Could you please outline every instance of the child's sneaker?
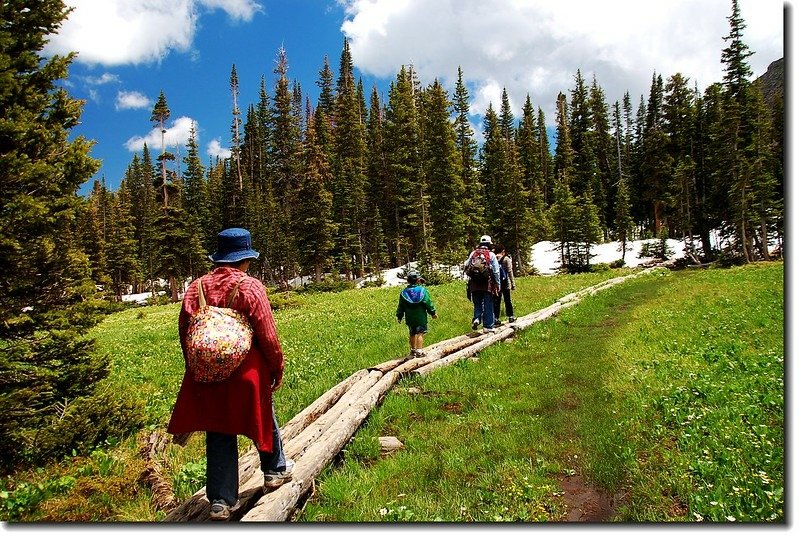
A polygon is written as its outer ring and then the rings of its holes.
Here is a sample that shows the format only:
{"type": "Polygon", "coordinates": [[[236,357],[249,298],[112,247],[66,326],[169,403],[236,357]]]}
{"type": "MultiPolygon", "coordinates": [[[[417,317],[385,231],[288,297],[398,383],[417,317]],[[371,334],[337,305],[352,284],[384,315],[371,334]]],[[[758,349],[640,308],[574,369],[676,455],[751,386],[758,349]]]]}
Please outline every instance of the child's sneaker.
{"type": "Polygon", "coordinates": [[[272,489],[280,487],[283,484],[292,480],[292,474],[295,462],[291,459],[286,459],[286,468],[282,471],[264,471],[264,483],[263,485],[264,493],[272,489]]]}
{"type": "Polygon", "coordinates": [[[511,316],[510,318],[509,316],[508,322],[512,323],[516,321],[516,317],[511,316]]]}
{"type": "Polygon", "coordinates": [[[419,357],[425,356],[425,352],[420,349],[413,349],[411,352],[412,356],[419,357]]]}
{"type": "Polygon", "coordinates": [[[472,330],[476,330],[478,327],[480,323],[480,320],[478,319],[474,319],[472,323],[472,330]]]}
{"type": "Polygon", "coordinates": [[[214,500],[211,505],[210,510],[210,519],[220,521],[228,520],[230,518],[231,510],[232,508],[223,500],[214,500]]]}

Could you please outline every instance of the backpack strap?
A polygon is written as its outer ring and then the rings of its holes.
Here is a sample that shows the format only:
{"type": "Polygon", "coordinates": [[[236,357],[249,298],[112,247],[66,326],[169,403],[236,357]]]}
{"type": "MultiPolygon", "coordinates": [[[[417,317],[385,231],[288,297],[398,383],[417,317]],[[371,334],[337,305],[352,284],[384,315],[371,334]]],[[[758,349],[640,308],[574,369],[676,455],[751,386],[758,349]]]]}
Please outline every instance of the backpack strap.
{"type": "Polygon", "coordinates": [[[234,287],[232,292],[227,303],[227,308],[231,308],[234,300],[238,292],[239,288],[241,284],[246,278],[248,276],[244,275],[241,279],[240,278],[234,287]]]}
{"type": "Polygon", "coordinates": [[[199,304],[199,308],[204,308],[206,305],[206,301],[203,290],[201,280],[199,277],[198,282],[199,304]]]}

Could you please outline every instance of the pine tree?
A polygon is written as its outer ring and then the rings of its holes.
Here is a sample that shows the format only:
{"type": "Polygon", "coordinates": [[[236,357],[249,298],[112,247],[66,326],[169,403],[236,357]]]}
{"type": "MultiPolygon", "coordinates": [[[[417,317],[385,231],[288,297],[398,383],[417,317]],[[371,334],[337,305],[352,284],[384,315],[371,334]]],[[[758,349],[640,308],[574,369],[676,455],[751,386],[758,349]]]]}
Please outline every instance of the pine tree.
{"type": "Polygon", "coordinates": [[[373,86],[370,98],[370,105],[367,124],[366,135],[367,155],[366,159],[368,183],[366,192],[367,200],[366,205],[373,208],[372,212],[367,217],[367,228],[371,229],[371,240],[366,246],[366,251],[369,258],[369,266],[370,272],[376,272],[388,262],[388,249],[386,243],[386,234],[391,225],[392,220],[389,216],[392,204],[388,201],[393,198],[394,186],[388,179],[387,159],[384,138],[384,111],[376,86],[373,86]]]}
{"type": "Polygon", "coordinates": [[[614,222],[615,236],[615,240],[621,243],[619,247],[622,253],[621,259],[624,261],[627,249],[627,242],[632,239],[632,234],[634,223],[630,213],[630,199],[628,186],[626,177],[622,176],[618,183],[615,204],[615,217],[614,222]]]}
{"type": "Polygon", "coordinates": [[[503,88],[499,118],[500,130],[503,137],[507,140],[514,140],[516,132],[515,125],[515,118],[512,112],[509,99],[506,88],[503,88]]]}
{"type": "Polygon", "coordinates": [[[591,247],[602,240],[603,231],[600,221],[598,208],[594,203],[589,193],[585,193],[577,199],[577,232],[569,260],[569,272],[585,272],[590,270],[590,259],[594,256],[591,253],[591,247]]]}
{"type": "Polygon", "coordinates": [[[589,93],[589,107],[591,120],[590,133],[590,142],[595,159],[596,171],[592,177],[591,186],[592,198],[599,212],[600,225],[606,238],[613,221],[613,200],[615,196],[612,178],[613,174],[614,146],[610,131],[610,120],[608,114],[608,108],[604,92],[594,77],[589,93]]]}
{"type": "Polygon", "coordinates": [[[110,434],[120,436],[139,423],[124,395],[100,390],[98,382],[108,374],[108,358],[93,352],[94,341],[86,337],[87,331],[99,320],[87,256],[80,248],[75,229],[81,203],[76,190],[98,170],[99,163],[88,155],[92,144],[81,136],[71,137],[69,131],[79,123],[82,102],[71,98],[62,81],[74,56],[45,58],[40,55],[48,35],[55,33],[68,12],[62,1],[42,0],[33,10],[27,1],[3,2],[3,23],[0,27],[0,105],[4,119],[0,123],[0,253],[4,268],[0,280],[0,446],[0,467],[5,472],[21,462],[36,464],[47,458],[60,457],[74,449],[91,448],[110,434]]]}
{"type": "Polygon", "coordinates": [[[123,296],[134,283],[141,280],[141,269],[136,254],[137,246],[134,234],[133,220],[130,211],[131,203],[129,197],[129,190],[123,182],[113,199],[111,214],[112,225],[109,230],[109,238],[107,250],[107,271],[116,300],[121,301],[123,296]]]}
{"type": "MultiPolygon", "coordinates": [[[[214,251],[216,234],[214,233],[215,227],[210,219],[207,186],[205,180],[205,170],[199,157],[199,149],[197,144],[196,131],[193,124],[187,146],[187,155],[184,159],[186,166],[186,171],[183,177],[182,204],[188,219],[187,228],[192,243],[203,245],[198,250],[207,252],[214,251]]],[[[190,275],[195,278],[203,274],[208,268],[207,257],[194,255],[191,260],[190,275]]],[[[198,253],[194,249],[193,253],[198,253]]]]}
{"type": "Polygon", "coordinates": [[[669,179],[673,159],[668,152],[669,139],[664,127],[663,104],[663,84],[661,76],[653,74],[649,99],[646,109],[646,122],[644,127],[642,143],[642,159],[640,171],[643,179],[642,190],[643,199],[649,203],[653,224],[652,232],[657,236],[663,223],[666,209],[670,204],[669,179]]]}
{"type": "Polygon", "coordinates": [[[97,285],[106,286],[111,283],[107,277],[107,254],[108,236],[107,231],[111,217],[110,212],[109,193],[105,186],[104,181],[95,180],[91,194],[81,210],[79,217],[78,233],[82,249],[88,256],[92,274],[92,279],[97,285]]]}
{"type": "Polygon", "coordinates": [[[456,146],[456,134],[450,119],[451,102],[446,91],[436,79],[424,92],[422,122],[425,135],[423,144],[424,172],[429,191],[432,229],[432,234],[437,250],[447,264],[459,264],[466,253],[464,246],[466,239],[466,221],[462,205],[465,188],[462,181],[460,156],[456,146]]]}
{"type": "Polygon", "coordinates": [[[421,135],[412,78],[404,65],[390,86],[384,133],[388,165],[388,180],[395,185],[395,195],[391,212],[394,219],[394,235],[389,237],[393,257],[400,263],[406,263],[416,259],[418,254],[424,249],[424,239],[425,185],[422,173],[421,148],[421,135]]]}
{"type": "Polygon", "coordinates": [[[364,247],[367,231],[364,227],[366,213],[366,138],[362,98],[356,84],[353,71],[353,65],[348,42],[345,40],[341,56],[339,74],[336,88],[333,137],[334,143],[333,172],[334,218],[338,226],[337,245],[340,249],[338,256],[339,270],[350,276],[364,274],[366,261],[364,247]]]}
{"type": "Polygon", "coordinates": [[[571,93],[568,121],[569,129],[569,138],[573,154],[573,173],[570,183],[570,188],[577,197],[586,192],[591,192],[595,178],[599,172],[596,161],[595,149],[592,138],[593,116],[589,101],[588,89],[579,69],[575,76],[575,86],[571,93]]]}
{"type": "Polygon", "coordinates": [[[541,192],[544,204],[548,207],[553,197],[552,193],[553,189],[553,176],[552,172],[553,164],[553,159],[550,153],[550,147],[547,132],[545,114],[539,106],[538,111],[537,126],[540,168],[542,176],[542,183],[541,192]]]}
{"type": "Polygon", "coordinates": [[[460,157],[460,163],[461,181],[465,188],[462,209],[466,218],[465,226],[466,236],[465,248],[469,248],[478,242],[479,238],[484,232],[485,227],[482,186],[478,178],[476,161],[478,148],[477,143],[474,139],[474,133],[469,118],[469,94],[463,79],[463,70],[459,67],[453,102],[455,117],[456,147],[460,157]]]}
{"type": "Polygon", "coordinates": [[[553,240],[557,242],[560,253],[561,266],[564,270],[568,270],[570,261],[570,254],[577,240],[578,214],[577,202],[571,192],[566,178],[562,175],[554,184],[553,197],[554,201],[549,210],[549,220],[552,225],[553,240]]]}
{"type": "Polygon", "coordinates": [[[176,160],[175,154],[166,151],[165,134],[165,123],[171,114],[163,90],[151,113],[151,119],[161,131],[162,152],[157,158],[160,174],[156,175],[156,200],[158,209],[152,222],[155,256],[154,265],[155,275],[167,280],[171,301],[177,301],[185,279],[193,273],[192,267],[196,268],[198,258],[202,255],[203,247],[199,237],[192,235],[189,229],[188,219],[181,203],[181,182],[176,171],[168,168],[167,163],[176,160]]]}
{"type": "Polygon", "coordinates": [[[299,188],[297,180],[300,174],[302,159],[302,148],[301,129],[293,109],[293,96],[287,74],[289,67],[286,51],[281,47],[278,51],[278,55],[274,72],[277,78],[272,103],[271,126],[271,160],[273,168],[270,194],[274,196],[274,202],[281,210],[274,215],[276,229],[269,235],[275,244],[274,257],[271,261],[276,268],[281,267],[280,279],[284,284],[295,275],[295,256],[291,253],[295,248],[291,231],[296,208],[297,193],[299,188]]]}
{"type": "Polygon", "coordinates": [[[304,155],[304,171],[297,195],[303,203],[298,203],[293,221],[293,228],[300,264],[305,273],[312,271],[317,282],[321,281],[325,266],[329,263],[335,231],[335,225],[332,219],[333,196],[325,186],[330,183],[331,177],[330,168],[322,149],[316,142],[314,121],[309,108],[306,125],[304,155]]]}
{"type": "Polygon", "coordinates": [[[484,212],[486,220],[486,231],[493,236],[499,231],[499,213],[501,206],[501,193],[503,186],[504,176],[509,166],[508,162],[507,141],[504,137],[500,119],[490,102],[486,111],[483,124],[483,134],[484,142],[480,152],[480,179],[484,195],[484,212]]]}
{"type": "Polygon", "coordinates": [[[554,158],[554,178],[555,184],[564,182],[565,181],[567,185],[571,183],[574,170],[574,152],[571,141],[568,107],[564,93],[559,93],[557,100],[556,135],[557,139],[554,158]]]}

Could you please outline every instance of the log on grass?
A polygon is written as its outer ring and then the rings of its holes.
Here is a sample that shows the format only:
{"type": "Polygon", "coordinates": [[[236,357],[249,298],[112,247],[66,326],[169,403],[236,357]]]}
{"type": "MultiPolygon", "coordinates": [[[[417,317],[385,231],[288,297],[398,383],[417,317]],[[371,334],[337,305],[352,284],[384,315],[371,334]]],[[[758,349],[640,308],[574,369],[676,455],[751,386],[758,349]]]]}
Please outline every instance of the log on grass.
{"type": "Polygon", "coordinates": [[[292,481],[263,496],[242,519],[242,521],[284,521],[288,519],[300,500],[311,488],[315,479],[342,449],[365,419],[386,393],[395,383],[399,377],[394,371],[385,375],[339,418],[336,423],[325,432],[295,463],[292,481]]]}
{"type": "Polygon", "coordinates": [[[494,333],[489,333],[478,342],[466,348],[443,357],[435,361],[414,370],[413,373],[424,376],[437,369],[466,358],[473,356],[483,349],[497,342],[505,339],[513,335],[515,331],[513,328],[509,327],[494,333]]]}
{"type": "Polygon", "coordinates": [[[351,386],[368,374],[367,369],[362,369],[357,371],[324,393],[308,406],[281,427],[281,437],[284,443],[295,437],[310,424],[312,423],[334,405],[351,386]]]}
{"type": "Polygon", "coordinates": [[[371,371],[358,381],[326,412],[322,416],[307,427],[297,436],[284,444],[284,452],[286,457],[294,459],[296,464],[297,459],[332,426],[337,423],[341,416],[354,406],[358,404],[363,395],[385,376],[379,371],[371,371]]]}

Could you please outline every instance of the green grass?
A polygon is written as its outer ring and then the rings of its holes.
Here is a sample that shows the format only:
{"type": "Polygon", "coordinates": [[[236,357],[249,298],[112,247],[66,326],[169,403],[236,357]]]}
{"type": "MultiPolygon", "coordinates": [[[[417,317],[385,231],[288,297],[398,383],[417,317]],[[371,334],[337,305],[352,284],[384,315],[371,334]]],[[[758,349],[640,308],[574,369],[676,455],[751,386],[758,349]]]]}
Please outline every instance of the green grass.
{"type": "Polygon", "coordinates": [[[576,473],[608,491],[625,495],[615,520],[634,521],[784,521],[783,334],[782,264],[722,270],[669,273],[636,279],[590,298],[550,321],[533,326],[514,340],[485,350],[478,361],[439,370],[427,378],[406,380],[403,387],[415,386],[421,393],[397,388],[371,416],[347,450],[341,466],[327,470],[301,517],[309,521],[545,521],[562,519],[565,513],[557,477],[576,473]],[[377,436],[397,436],[406,446],[399,454],[380,460],[375,448],[377,436]]]}
{"type": "MultiPolygon", "coordinates": [[[[565,516],[558,476],[578,473],[612,492],[623,492],[627,501],[617,515],[620,520],[783,520],[783,264],[767,264],[727,270],[668,272],[642,277],[585,299],[577,306],[479,354],[481,360],[460,362],[424,378],[406,379],[392,390],[345,449],[339,464],[324,471],[300,518],[309,521],[552,521],[565,516]],[[396,435],[406,446],[390,458],[380,459],[377,436],[396,435]]],[[[399,289],[370,289],[302,296],[297,307],[279,309],[274,315],[286,357],[285,384],[276,395],[277,414],[283,423],[352,372],[407,353],[407,329],[393,318],[399,289]]],[[[41,471],[12,476],[5,485],[46,484],[48,499],[18,507],[15,518],[23,520],[160,520],[165,514],[152,509],[149,490],[135,481],[141,466],[134,437],[91,457],[70,459],[41,471]],[[78,482],[64,492],[69,478],[78,482]]],[[[110,316],[94,330],[99,350],[113,359],[112,385],[138,394],[147,404],[148,428],[164,428],[183,374],[176,327],[179,305],[133,309],[110,316]]],[[[514,301],[518,317],[551,304],[555,299],[621,273],[615,271],[597,274],[518,278],[514,301]]],[[[471,312],[462,282],[430,288],[440,316],[431,323],[425,346],[468,332],[471,312]]],[[[168,446],[162,463],[179,497],[186,498],[202,485],[203,441],[197,434],[186,448],[168,446]]]]}

